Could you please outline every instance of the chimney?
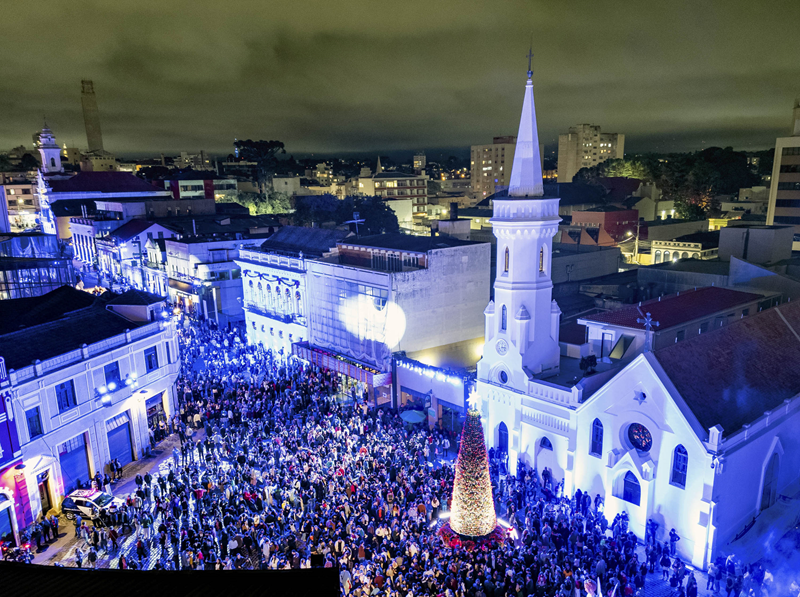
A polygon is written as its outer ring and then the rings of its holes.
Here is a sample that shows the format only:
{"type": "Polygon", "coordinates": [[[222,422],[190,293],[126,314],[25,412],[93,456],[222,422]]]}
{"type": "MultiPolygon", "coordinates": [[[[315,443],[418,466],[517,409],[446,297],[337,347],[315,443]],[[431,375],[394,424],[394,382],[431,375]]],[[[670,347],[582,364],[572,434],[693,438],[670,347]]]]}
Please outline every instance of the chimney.
{"type": "Polygon", "coordinates": [[[450,202],[450,220],[453,221],[458,220],[458,203],[456,202],[450,202]]]}

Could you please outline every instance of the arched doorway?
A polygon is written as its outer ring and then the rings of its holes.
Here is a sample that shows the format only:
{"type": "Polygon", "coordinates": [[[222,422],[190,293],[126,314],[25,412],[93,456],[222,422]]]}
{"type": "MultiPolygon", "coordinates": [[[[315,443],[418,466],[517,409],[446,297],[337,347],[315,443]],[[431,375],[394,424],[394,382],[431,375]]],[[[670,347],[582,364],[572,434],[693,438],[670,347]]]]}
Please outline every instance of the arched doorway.
{"type": "Polygon", "coordinates": [[[509,445],[508,430],[506,424],[502,421],[499,426],[498,433],[498,448],[503,454],[508,454],[508,443],[509,445]]]}
{"type": "Polygon", "coordinates": [[[777,497],[778,472],[779,466],[779,458],[777,453],[773,453],[767,466],[764,477],[760,509],[763,511],[773,505],[777,497]]]}

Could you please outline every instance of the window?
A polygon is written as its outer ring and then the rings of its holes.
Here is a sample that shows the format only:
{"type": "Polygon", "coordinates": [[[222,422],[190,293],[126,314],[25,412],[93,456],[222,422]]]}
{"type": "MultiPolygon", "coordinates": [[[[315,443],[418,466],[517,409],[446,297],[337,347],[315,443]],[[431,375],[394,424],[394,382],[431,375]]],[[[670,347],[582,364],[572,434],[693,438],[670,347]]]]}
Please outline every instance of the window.
{"type": "Polygon", "coordinates": [[[664,251],[664,262],[669,262],[670,260],[670,251],[664,251]]]}
{"type": "Polygon", "coordinates": [[[148,373],[157,369],[158,369],[158,360],[156,347],[152,347],[145,350],[144,353],[146,369],[148,373]]]}
{"type": "Polygon", "coordinates": [[[547,437],[543,437],[540,442],[540,445],[542,449],[544,449],[552,451],[553,447],[551,442],[547,437]]]}
{"type": "Polygon", "coordinates": [[[649,452],[652,446],[652,437],[648,429],[643,425],[639,423],[632,423],[628,429],[628,438],[633,447],[640,452],[649,452]]]}
{"type": "Polygon", "coordinates": [[[638,506],[640,503],[640,498],[641,490],[640,485],[636,477],[631,471],[626,472],[624,479],[623,492],[622,499],[638,506]]]}
{"type": "Polygon", "coordinates": [[[509,269],[509,251],[508,247],[506,247],[504,255],[504,272],[508,273],[509,269]]]}
{"type": "Polygon", "coordinates": [[[686,449],[682,445],[678,445],[674,450],[672,471],[671,479],[671,483],[685,489],[688,464],[688,454],[686,449]]]}
{"type": "Polygon", "coordinates": [[[167,361],[168,365],[172,363],[169,342],[165,342],[165,346],[167,361]]]}
{"type": "Polygon", "coordinates": [[[30,440],[43,434],[40,412],[40,408],[38,406],[26,411],[26,417],[30,440]]]}
{"type": "Polygon", "coordinates": [[[744,308],[742,312],[742,317],[745,317],[749,315],[749,308],[744,308]]]}
{"type": "Polygon", "coordinates": [[[683,330],[681,330],[676,333],[676,343],[684,340],[685,336],[685,331],[683,330]]]}
{"type": "Polygon", "coordinates": [[[544,247],[542,247],[541,249],[540,247],[539,260],[539,272],[543,273],[544,271],[544,247]]]}
{"type": "Polygon", "coordinates": [[[598,456],[602,456],[603,440],[603,433],[604,431],[602,423],[599,419],[595,419],[592,426],[590,454],[598,456]]]}
{"type": "Polygon", "coordinates": [[[504,304],[502,307],[501,316],[501,331],[506,331],[507,327],[507,308],[504,304]]]}
{"type": "Polygon", "coordinates": [[[708,322],[704,322],[700,325],[699,332],[700,334],[705,333],[708,331],[708,327],[709,323],[708,322]]]}
{"type": "Polygon", "coordinates": [[[104,366],[105,382],[106,386],[110,386],[111,383],[115,384],[114,388],[108,387],[112,391],[120,386],[120,377],[119,362],[114,362],[104,366]]]}
{"type": "Polygon", "coordinates": [[[62,413],[78,405],[77,404],[74,386],[74,382],[71,379],[56,386],[56,395],[59,412],[62,413]]]}

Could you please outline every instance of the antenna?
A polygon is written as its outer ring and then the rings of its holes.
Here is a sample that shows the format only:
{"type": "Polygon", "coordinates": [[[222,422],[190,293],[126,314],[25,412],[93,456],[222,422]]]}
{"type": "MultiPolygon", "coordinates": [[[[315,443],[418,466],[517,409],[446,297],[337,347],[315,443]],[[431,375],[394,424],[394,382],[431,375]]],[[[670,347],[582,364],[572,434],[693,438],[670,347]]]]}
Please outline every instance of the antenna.
{"type": "Polygon", "coordinates": [[[359,236],[358,229],[358,225],[359,223],[363,223],[366,221],[363,219],[359,219],[360,213],[358,212],[353,212],[353,220],[347,221],[343,223],[345,223],[351,224],[349,223],[354,223],[356,228],[356,234],[357,238],[359,236]]]}
{"type": "Polygon", "coordinates": [[[532,67],[532,60],[533,56],[532,47],[532,38],[531,40],[531,44],[528,55],[527,56],[529,64],[528,67],[528,79],[531,79],[533,74],[532,67]]]}

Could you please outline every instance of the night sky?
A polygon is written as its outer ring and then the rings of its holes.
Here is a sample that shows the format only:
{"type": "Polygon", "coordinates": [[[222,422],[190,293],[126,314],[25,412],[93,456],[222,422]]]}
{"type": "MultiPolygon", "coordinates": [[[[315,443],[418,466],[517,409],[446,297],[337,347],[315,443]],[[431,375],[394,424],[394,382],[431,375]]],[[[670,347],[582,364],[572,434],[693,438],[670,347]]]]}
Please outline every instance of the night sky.
{"type": "Polygon", "coordinates": [[[0,149],[30,143],[45,114],[59,141],[86,148],[80,102],[80,78],[94,79],[106,149],[121,155],[187,150],[228,154],[234,137],[280,139],[294,155],[455,148],[490,142],[493,135],[516,134],[526,71],[528,44],[533,41],[536,98],[541,141],[550,145],[571,125],[589,121],[609,132],[625,133],[627,151],[684,151],[717,144],[756,150],[774,145],[774,137],[788,134],[793,98],[800,93],[800,0],[729,0],[476,2],[461,0],[388,1],[376,0],[276,2],[272,0],[95,2],[55,1],[5,3],[0,53],[0,149]]]}

